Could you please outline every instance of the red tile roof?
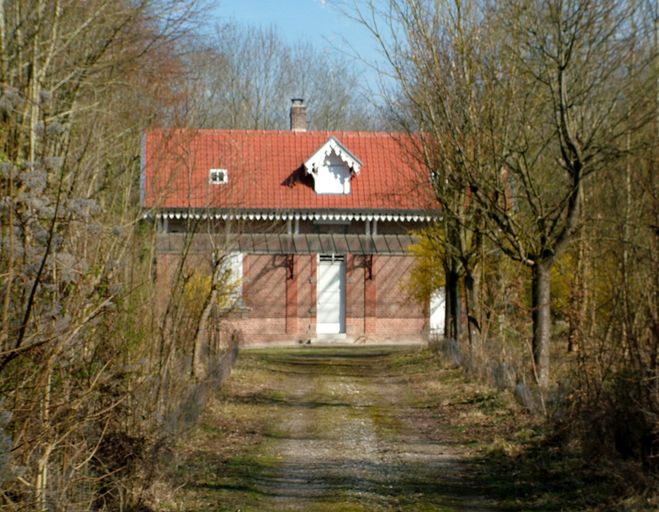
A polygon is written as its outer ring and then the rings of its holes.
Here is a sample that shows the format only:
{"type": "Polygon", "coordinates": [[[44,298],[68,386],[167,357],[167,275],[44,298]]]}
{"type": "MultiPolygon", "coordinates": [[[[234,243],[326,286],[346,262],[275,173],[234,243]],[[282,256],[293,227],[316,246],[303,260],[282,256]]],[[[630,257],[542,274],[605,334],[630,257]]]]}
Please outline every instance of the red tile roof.
{"type": "Polygon", "coordinates": [[[410,157],[412,145],[408,136],[399,134],[368,132],[314,132],[166,129],[156,129],[146,132],[143,167],[143,206],[147,208],[168,208],[177,209],[200,208],[254,210],[345,210],[420,211],[438,209],[427,176],[410,157]],[[332,136],[336,138],[363,163],[360,174],[352,179],[350,195],[319,195],[314,191],[312,178],[304,174],[303,163],[332,136]],[[214,186],[208,182],[210,168],[228,169],[228,184],[214,186]]]}

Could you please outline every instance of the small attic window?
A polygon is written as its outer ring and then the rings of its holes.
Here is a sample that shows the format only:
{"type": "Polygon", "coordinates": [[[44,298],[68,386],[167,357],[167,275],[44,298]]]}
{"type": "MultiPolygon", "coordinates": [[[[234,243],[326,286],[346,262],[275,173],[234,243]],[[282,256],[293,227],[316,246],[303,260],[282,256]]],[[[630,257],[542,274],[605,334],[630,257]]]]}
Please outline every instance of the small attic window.
{"type": "Polygon", "coordinates": [[[228,169],[209,169],[209,184],[226,184],[228,181],[228,169]]]}

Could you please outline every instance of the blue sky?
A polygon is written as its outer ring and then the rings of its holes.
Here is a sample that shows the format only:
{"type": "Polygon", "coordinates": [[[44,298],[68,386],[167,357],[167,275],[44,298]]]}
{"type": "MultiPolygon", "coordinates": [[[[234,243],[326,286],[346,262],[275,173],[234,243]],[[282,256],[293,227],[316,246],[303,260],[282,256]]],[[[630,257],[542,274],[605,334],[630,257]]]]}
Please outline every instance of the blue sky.
{"type": "MultiPolygon", "coordinates": [[[[351,59],[350,55],[357,51],[361,57],[369,62],[379,62],[380,56],[376,44],[368,32],[342,13],[337,6],[337,2],[332,0],[217,0],[213,13],[220,23],[231,20],[255,26],[274,26],[287,42],[308,41],[319,49],[346,53],[346,59],[351,59]]],[[[375,72],[364,63],[357,60],[353,64],[364,71],[369,78],[369,82],[375,85],[375,72]]]]}

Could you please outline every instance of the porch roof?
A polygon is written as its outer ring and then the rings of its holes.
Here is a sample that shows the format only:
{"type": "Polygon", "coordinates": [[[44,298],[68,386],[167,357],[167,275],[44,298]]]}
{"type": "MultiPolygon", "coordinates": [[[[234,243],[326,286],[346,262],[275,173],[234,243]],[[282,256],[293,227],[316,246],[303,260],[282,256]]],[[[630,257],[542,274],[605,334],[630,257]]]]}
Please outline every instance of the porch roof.
{"type": "MultiPolygon", "coordinates": [[[[417,241],[415,236],[404,234],[368,235],[364,234],[273,234],[253,233],[255,234],[209,235],[194,235],[191,245],[192,252],[210,252],[215,247],[220,247],[229,252],[234,251],[251,254],[271,254],[275,255],[298,254],[347,254],[370,255],[384,254],[391,255],[402,255],[409,254],[408,247],[417,241]]],[[[160,252],[170,252],[179,253],[184,246],[186,235],[177,233],[167,233],[158,236],[157,247],[160,252]]]]}

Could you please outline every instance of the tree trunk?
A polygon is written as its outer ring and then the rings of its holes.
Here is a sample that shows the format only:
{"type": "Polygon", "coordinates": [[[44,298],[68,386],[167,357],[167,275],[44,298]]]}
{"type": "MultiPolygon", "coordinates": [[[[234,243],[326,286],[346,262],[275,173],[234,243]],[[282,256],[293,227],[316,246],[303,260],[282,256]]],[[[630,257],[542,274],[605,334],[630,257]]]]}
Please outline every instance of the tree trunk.
{"type": "Polygon", "coordinates": [[[532,297],[533,341],[532,346],[536,380],[539,386],[547,387],[549,380],[549,357],[551,338],[551,294],[550,277],[552,261],[540,261],[533,266],[532,279],[532,297]]]}
{"type": "Polygon", "coordinates": [[[193,347],[191,367],[191,377],[199,379],[203,377],[205,367],[202,356],[202,349],[204,342],[209,343],[209,336],[211,335],[209,329],[209,319],[214,306],[218,302],[219,288],[224,283],[223,278],[226,263],[226,259],[224,256],[217,259],[214,264],[211,281],[211,287],[207,296],[206,296],[201,315],[197,323],[193,347]]]}
{"type": "Polygon", "coordinates": [[[585,233],[581,232],[578,243],[576,267],[572,281],[569,301],[568,322],[569,323],[567,352],[570,353],[577,351],[581,343],[586,311],[585,268],[585,233]]]}
{"type": "Polygon", "coordinates": [[[479,288],[480,284],[477,276],[473,272],[468,272],[465,278],[466,304],[468,323],[468,331],[470,350],[473,356],[479,350],[481,330],[480,317],[479,298],[480,292],[479,288]]]}
{"type": "MultiPolygon", "coordinates": [[[[50,456],[54,447],[52,443],[46,440],[41,455],[37,461],[37,469],[34,484],[34,490],[35,504],[39,512],[44,512],[48,510],[47,501],[48,475],[50,456]]],[[[43,432],[49,432],[51,426],[50,421],[50,417],[52,374],[52,370],[51,366],[54,360],[51,358],[48,363],[44,387],[43,397],[41,403],[41,427],[43,432]]]]}
{"type": "Polygon", "coordinates": [[[460,308],[459,277],[458,273],[452,270],[445,270],[446,293],[445,302],[446,306],[445,323],[445,338],[459,341],[460,337],[460,308]]]}

